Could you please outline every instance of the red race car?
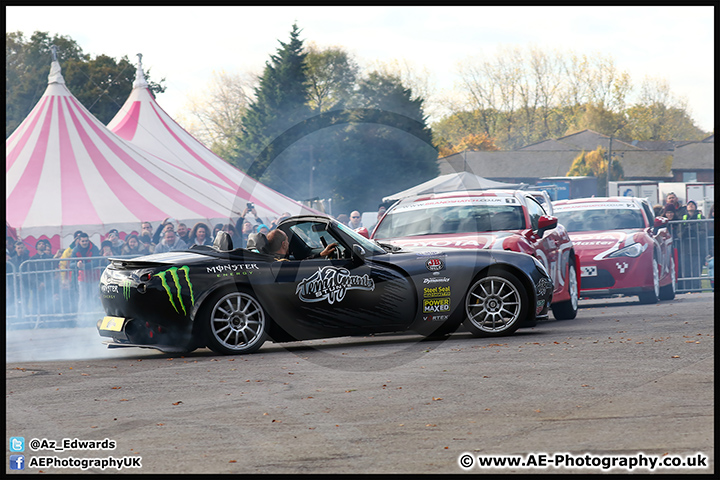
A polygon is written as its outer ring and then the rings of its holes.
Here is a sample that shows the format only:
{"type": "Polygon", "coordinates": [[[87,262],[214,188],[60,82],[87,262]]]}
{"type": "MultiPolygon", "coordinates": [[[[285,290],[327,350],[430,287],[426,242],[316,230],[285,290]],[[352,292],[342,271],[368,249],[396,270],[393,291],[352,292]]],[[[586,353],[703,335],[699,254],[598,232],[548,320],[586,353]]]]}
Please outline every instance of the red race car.
{"type": "MultiPolygon", "coordinates": [[[[579,265],[568,233],[555,217],[551,217],[535,197],[540,192],[531,192],[507,190],[486,190],[482,191],[462,191],[430,194],[402,199],[388,210],[371,234],[371,238],[381,243],[398,246],[442,247],[507,250],[529,254],[539,260],[545,267],[553,281],[554,287],[551,308],[556,319],[573,319],[577,315],[579,291],[579,265]]],[[[546,203],[550,205],[550,199],[546,197],[546,203]]]]}
{"type": "Polygon", "coordinates": [[[672,245],[672,237],[667,228],[667,219],[655,216],[653,210],[646,199],[631,197],[608,197],[604,198],[586,198],[553,202],[554,213],[569,232],[581,263],[582,296],[602,297],[617,294],[638,295],[641,303],[654,304],[661,300],[674,299],[676,279],[675,262],[672,245]]]}

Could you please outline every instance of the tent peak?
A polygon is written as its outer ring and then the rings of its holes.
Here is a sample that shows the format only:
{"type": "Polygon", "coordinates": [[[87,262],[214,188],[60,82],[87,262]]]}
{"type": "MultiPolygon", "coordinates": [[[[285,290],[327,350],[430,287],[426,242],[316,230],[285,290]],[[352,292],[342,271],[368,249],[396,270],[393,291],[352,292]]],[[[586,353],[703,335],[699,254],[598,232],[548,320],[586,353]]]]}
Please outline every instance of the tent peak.
{"type": "Polygon", "coordinates": [[[61,68],[57,56],[57,48],[54,44],[50,47],[52,55],[52,61],[51,66],[50,73],[48,77],[48,84],[56,83],[61,84],[65,84],[65,82],[61,72],[61,68]]]}
{"type": "Polygon", "coordinates": [[[148,84],[145,78],[144,72],[142,66],[142,54],[138,52],[138,67],[136,72],[136,76],[133,85],[133,89],[138,88],[148,88],[148,84]]]}

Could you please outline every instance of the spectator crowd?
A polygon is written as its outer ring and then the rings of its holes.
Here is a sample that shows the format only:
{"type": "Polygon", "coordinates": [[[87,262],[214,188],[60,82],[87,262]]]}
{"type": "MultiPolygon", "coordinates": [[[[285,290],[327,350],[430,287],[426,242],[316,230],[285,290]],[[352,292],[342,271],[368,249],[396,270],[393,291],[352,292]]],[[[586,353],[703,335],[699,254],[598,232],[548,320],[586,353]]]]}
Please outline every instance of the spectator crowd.
{"type": "MultiPolygon", "coordinates": [[[[664,205],[654,205],[656,215],[666,217],[669,222],[669,228],[673,238],[673,246],[678,254],[679,277],[690,277],[691,279],[678,282],[678,289],[694,292],[701,291],[702,287],[700,278],[704,266],[708,268],[708,276],[714,276],[714,241],[708,241],[709,237],[714,237],[714,222],[710,225],[706,222],[692,222],[696,220],[702,220],[706,218],[698,208],[697,203],[691,199],[684,206],[674,192],[669,192],[666,197],[664,205]]],[[[708,219],[714,219],[714,205],[710,207],[708,219]]],[[[711,280],[711,287],[714,291],[714,280],[711,280]]]]}

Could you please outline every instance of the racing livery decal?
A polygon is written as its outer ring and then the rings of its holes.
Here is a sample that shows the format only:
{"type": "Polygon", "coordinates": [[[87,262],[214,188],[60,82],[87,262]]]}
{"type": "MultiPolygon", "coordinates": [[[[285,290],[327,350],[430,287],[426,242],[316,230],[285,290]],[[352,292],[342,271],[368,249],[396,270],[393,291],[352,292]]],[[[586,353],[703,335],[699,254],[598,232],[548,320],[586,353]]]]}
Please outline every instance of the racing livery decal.
{"type": "Polygon", "coordinates": [[[101,284],[100,288],[102,296],[105,298],[115,298],[115,294],[119,293],[118,285],[107,284],[101,284]]]}
{"type": "Polygon", "coordinates": [[[553,286],[552,282],[548,279],[544,278],[541,278],[539,282],[538,282],[536,286],[538,295],[540,296],[544,296],[545,295],[547,291],[551,291],[553,290],[553,286]]]}
{"type": "Polygon", "coordinates": [[[253,273],[252,270],[258,270],[259,268],[257,264],[251,263],[253,264],[231,264],[210,266],[206,267],[207,273],[216,273],[218,277],[222,276],[243,275],[248,275],[253,273]]]}
{"type": "Polygon", "coordinates": [[[423,292],[423,313],[434,313],[449,312],[451,303],[450,299],[451,291],[450,286],[438,286],[434,287],[424,287],[423,292]]]}
{"type": "Polygon", "coordinates": [[[167,294],[171,304],[177,313],[181,314],[175,302],[171,285],[176,289],[176,297],[184,315],[188,315],[182,297],[182,285],[178,272],[182,272],[189,289],[191,306],[195,303],[192,284],[189,278],[189,266],[183,266],[181,267],[174,267],[157,273],[156,276],[160,277],[164,289],[167,294]]]}
{"type": "Polygon", "coordinates": [[[357,275],[351,275],[348,269],[340,267],[328,266],[319,268],[317,272],[308,278],[303,279],[297,286],[296,293],[301,301],[306,302],[317,302],[325,300],[330,304],[337,302],[341,302],[345,297],[347,291],[354,290],[374,291],[375,287],[374,281],[366,274],[361,276],[357,275]]]}
{"type": "Polygon", "coordinates": [[[450,312],[450,297],[441,297],[443,298],[423,299],[423,313],[431,313],[450,312]]]}
{"type": "Polygon", "coordinates": [[[582,266],[580,267],[581,273],[581,277],[593,277],[597,276],[597,266],[582,266]]]}
{"type": "Polygon", "coordinates": [[[450,278],[446,277],[441,277],[437,276],[439,277],[432,277],[424,278],[423,281],[424,284],[437,283],[446,283],[450,281],[450,278]]]}
{"type": "Polygon", "coordinates": [[[439,297],[450,296],[450,286],[439,286],[431,288],[425,286],[424,291],[424,298],[434,298],[439,297]]]}
{"type": "Polygon", "coordinates": [[[443,269],[444,267],[444,263],[442,259],[438,258],[430,258],[425,262],[426,266],[427,269],[431,271],[438,271],[443,269]]]}

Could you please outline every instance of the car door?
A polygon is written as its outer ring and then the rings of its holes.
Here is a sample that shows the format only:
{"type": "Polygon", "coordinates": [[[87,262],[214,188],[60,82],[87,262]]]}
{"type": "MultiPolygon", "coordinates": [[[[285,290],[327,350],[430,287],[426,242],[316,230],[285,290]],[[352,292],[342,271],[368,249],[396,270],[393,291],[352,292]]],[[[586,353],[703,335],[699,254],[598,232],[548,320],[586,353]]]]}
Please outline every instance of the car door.
{"type": "Polygon", "coordinates": [[[647,224],[646,232],[653,240],[660,252],[659,262],[661,267],[661,278],[670,273],[670,269],[674,268],[674,264],[671,260],[673,255],[672,244],[672,236],[668,228],[654,228],[655,215],[653,210],[648,203],[641,201],[640,204],[647,220],[647,224]]]}
{"type": "Polygon", "coordinates": [[[525,201],[533,234],[528,237],[536,251],[536,256],[545,266],[553,281],[554,287],[554,294],[562,291],[566,283],[565,278],[566,274],[567,254],[563,255],[560,253],[563,246],[570,244],[569,236],[564,228],[554,228],[543,233],[543,235],[538,235],[539,223],[540,216],[548,215],[544,208],[532,196],[526,196],[525,201]]]}
{"type": "Polygon", "coordinates": [[[327,224],[315,222],[299,222],[283,229],[290,234],[292,248],[289,260],[273,262],[271,268],[275,281],[273,289],[276,293],[270,309],[272,318],[295,338],[310,338],[325,335],[337,336],[401,330],[409,326],[413,318],[415,303],[411,300],[414,294],[409,281],[398,272],[366,260],[350,252],[352,246],[326,229],[327,224]],[[331,243],[338,243],[339,258],[301,258],[310,253],[315,254],[331,243]]]}

